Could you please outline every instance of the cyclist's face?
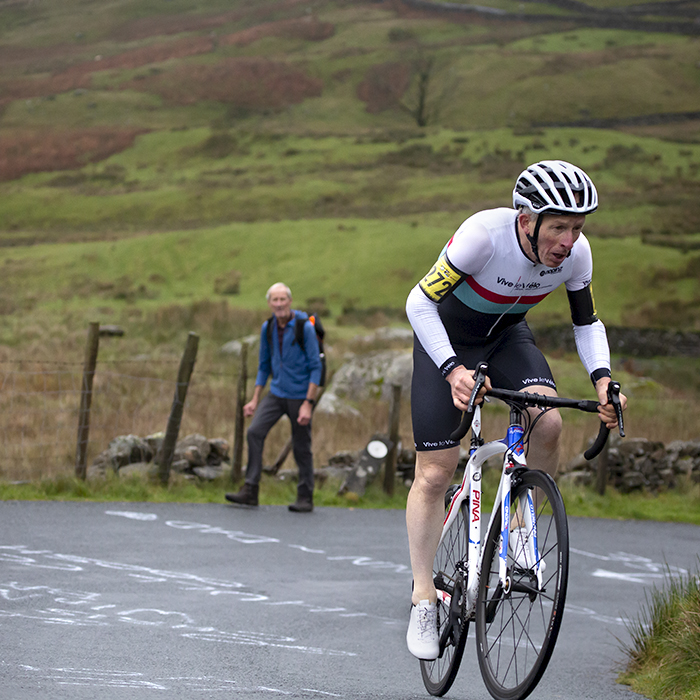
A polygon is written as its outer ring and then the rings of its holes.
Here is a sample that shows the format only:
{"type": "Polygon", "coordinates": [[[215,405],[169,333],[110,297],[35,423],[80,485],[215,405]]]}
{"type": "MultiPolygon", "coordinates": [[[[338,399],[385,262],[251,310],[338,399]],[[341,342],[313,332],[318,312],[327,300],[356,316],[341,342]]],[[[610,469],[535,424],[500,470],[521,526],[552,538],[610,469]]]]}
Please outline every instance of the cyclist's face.
{"type": "MultiPolygon", "coordinates": [[[[540,259],[545,266],[555,268],[562,264],[570,252],[574,244],[580,235],[585,221],[585,215],[573,216],[545,215],[540,228],[538,239],[538,251],[540,259]]],[[[531,232],[534,228],[535,222],[530,222],[531,232]]]]}
{"type": "Polygon", "coordinates": [[[292,301],[291,299],[284,289],[273,289],[268,300],[268,305],[279,321],[285,322],[291,317],[291,307],[292,301]]]}

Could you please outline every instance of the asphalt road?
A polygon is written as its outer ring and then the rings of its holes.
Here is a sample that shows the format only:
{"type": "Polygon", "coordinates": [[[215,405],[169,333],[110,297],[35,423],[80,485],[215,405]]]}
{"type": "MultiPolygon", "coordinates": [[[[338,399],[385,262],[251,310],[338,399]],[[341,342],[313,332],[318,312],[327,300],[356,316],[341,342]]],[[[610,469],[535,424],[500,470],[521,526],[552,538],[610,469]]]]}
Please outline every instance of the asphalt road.
{"type": "MultiPolygon", "coordinates": [[[[407,652],[404,641],[411,583],[403,512],[319,508],[310,515],[292,514],[282,507],[238,508],[229,505],[119,504],[36,502],[0,502],[0,698],[10,700],[198,698],[426,698],[417,661],[407,652]]],[[[700,549],[700,528],[686,525],[570,519],[572,552],[569,593],[560,638],[547,672],[532,698],[616,700],[641,697],[615,683],[616,670],[625,659],[619,642],[629,639],[625,619],[637,617],[651,584],[661,584],[665,571],[695,570],[700,549]]],[[[480,700],[490,698],[480,678],[474,643],[469,641],[459,675],[448,697],[480,700]]]]}

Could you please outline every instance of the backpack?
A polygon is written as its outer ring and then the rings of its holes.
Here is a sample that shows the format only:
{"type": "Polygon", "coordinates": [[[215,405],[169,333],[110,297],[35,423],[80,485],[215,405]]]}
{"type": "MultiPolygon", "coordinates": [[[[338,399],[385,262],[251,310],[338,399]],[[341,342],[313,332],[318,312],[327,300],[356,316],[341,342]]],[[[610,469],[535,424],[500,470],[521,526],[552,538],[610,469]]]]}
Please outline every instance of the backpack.
{"type": "MultiPolygon", "coordinates": [[[[321,363],[322,367],[321,376],[319,383],[320,388],[325,385],[326,377],[326,362],[324,348],[324,344],[325,330],[318,314],[308,313],[308,319],[314,327],[318,343],[321,363]]],[[[302,320],[297,315],[295,326],[295,342],[299,345],[303,352],[305,348],[304,330],[306,319],[302,320]]],[[[272,345],[272,338],[274,314],[267,321],[267,328],[266,326],[268,344],[272,345]]]]}

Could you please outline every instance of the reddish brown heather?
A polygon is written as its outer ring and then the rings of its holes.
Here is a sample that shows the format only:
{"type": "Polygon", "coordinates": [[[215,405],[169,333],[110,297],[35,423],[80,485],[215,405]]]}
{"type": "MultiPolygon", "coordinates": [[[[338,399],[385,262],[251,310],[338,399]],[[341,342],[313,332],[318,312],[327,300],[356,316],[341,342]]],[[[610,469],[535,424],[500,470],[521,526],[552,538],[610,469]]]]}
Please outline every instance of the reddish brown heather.
{"type": "Polygon", "coordinates": [[[197,55],[211,51],[214,43],[211,38],[202,36],[192,36],[169,42],[156,44],[105,57],[96,56],[95,60],[75,65],[66,70],[66,74],[87,73],[111,69],[132,69],[155,63],[197,55]]]}
{"type": "Polygon", "coordinates": [[[29,70],[37,72],[57,71],[62,69],[68,61],[84,53],[85,47],[81,45],[69,44],[59,44],[51,46],[37,47],[5,45],[0,45],[0,64],[5,72],[15,70],[29,70]]]}
{"type": "Polygon", "coordinates": [[[0,87],[0,107],[14,100],[49,96],[81,88],[89,88],[91,84],[90,73],[111,69],[132,69],[173,59],[177,59],[209,52],[213,46],[213,40],[208,37],[199,37],[195,36],[132,50],[111,56],[103,57],[96,56],[94,60],[78,63],[49,77],[42,76],[36,77],[30,76],[21,80],[17,79],[8,81],[0,87]]]}
{"type": "Polygon", "coordinates": [[[242,14],[239,10],[211,15],[199,15],[191,14],[185,15],[151,16],[129,22],[116,29],[113,34],[113,38],[119,41],[131,41],[145,39],[155,36],[172,35],[187,32],[199,32],[214,29],[226,23],[240,21],[242,14]]]}
{"type": "Polygon", "coordinates": [[[179,104],[193,104],[200,100],[212,100],[235,104],[239,108],[254,110],[261,109],[275,109],[301,102],[306,98],[320,96],[323,88],[322,81],[286,64],[259,58],[229,58],[215,65],[182,65],[171,71],[128,82],[120,87],[156,93],[169,102],[179,104]]]}
{"type": "Polygon", "coordinates": [[[411,76],[410,68],[407,64],[399,63],[385,63],[370,67],[366,72],[364,80],[358,85],[357,94],[359,99],[366,103],[366,111],[373,114],[395,107],[409,85],[411,76]]]}
{"type": "Polygon", "coordinates": [[[115,31],[112,36],[117,40],[124,41],[143,39],[154,36],[211,30],[223,25],[244,20],[264,19],[283,11],[292,10],[299,5],[308,5],[309,0],[279,0],[271,2],[261,2],[257,0],[249,7],[211,15],[184,14],[180,15],[146,17],[126,23],[115,31]]]}
{"type": "Polygon", "coordinates": [[[48,77],[29,77],[23,80],[12,80],[0,85],[0,107],[18,99],[26,99],[50,96],[77,89],[85,89],[90,87],[91,79],[89,75],[71,74],[61,74],[48,77]]]}
{"type": "Polygon", "coordinates": [[[99,161],[132,146],[135,138],[146,130],[121,130],[92,128],[80,130],[66,130],[43,133],[27,131],[5,132],[0,143],[0,181],[12,180],[28,173],[80,168],[88,163],[99,161]]]}
{"type": "Polygon", "coordinates": [[[298,39],[310,41],[321,41],[333,36],[335,29],[333,24],[319,21],[311,17],[283,20],[263,24],[222,37],[219,42],[223,45],[245,46],[263,38],[271,36],[281,38],[298,39]]]}
{"type": "MultiPolygon", "coordinates": [[[[9,77],[4,83],[0,83],[0,109],[14,100],[49,96],[77,89],[90,88],[90,73],[113,69],[133,69],[173,59],[180,59],[211,52],[217,40],[213,35],[202,36],[188,36],[170,41],[165,41],[113,55],[95,55],[93,59],[69,65],[82,53],[83,58],[90,48],[85,46],[58,45],[36,49],[25,47],[0,46],[0,65],[15,69],[15,75],[34,72],[42,75],[28,75],[22,79],[9,77]]],[[[292,9],[308,0],[284,0],[250,8],[207,16],[179,15],[169,17],[145,18],[123,26],[112,38],[126,40],[205,30],[243,19],[259,19],[281,11],[292,9]]],[[[269,22],[225,36],[218,41],[225,45],[246,45],[267,36],[317,41],[328,38],[334,34],[334,25],[310,17],[269,22]]],[[[285,104],[299,100],[281,99],[285,104]]]]}

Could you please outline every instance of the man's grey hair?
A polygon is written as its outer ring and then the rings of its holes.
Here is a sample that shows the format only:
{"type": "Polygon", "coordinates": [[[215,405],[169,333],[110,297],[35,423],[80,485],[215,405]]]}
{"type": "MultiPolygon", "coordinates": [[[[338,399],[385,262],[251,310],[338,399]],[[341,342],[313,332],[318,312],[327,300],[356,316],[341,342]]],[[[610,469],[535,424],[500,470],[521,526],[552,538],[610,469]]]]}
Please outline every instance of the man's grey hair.
{"type": "Polygon", "coordinates": [[[290,288],[283,283],[279,282],[272,285],[268,290],[266,294],[266,300],[269,301],[272,294],[275,290],[279,288],[283,289],[286,293],[289,299],[292,299],[292,293],[290,288]]]}
{"type": "Polygon", "coordinates": [[[538,218],[538,214],[534,213],[529,207],[522,205],[518,207],[518,214],[525,214],[531,220],[538,218]]]}

